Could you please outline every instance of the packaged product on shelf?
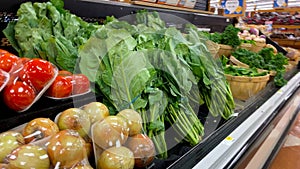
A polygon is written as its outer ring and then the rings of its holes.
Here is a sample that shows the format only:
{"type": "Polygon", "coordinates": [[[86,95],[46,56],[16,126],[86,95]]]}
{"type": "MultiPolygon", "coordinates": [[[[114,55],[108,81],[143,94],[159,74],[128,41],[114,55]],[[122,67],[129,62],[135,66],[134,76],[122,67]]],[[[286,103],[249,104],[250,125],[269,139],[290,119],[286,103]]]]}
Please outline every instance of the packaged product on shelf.
{"type": "Polygon", "coordinates": [[[80,108],[69,108],[58,114],[54,120],[60,130],[69,129],[75,130],[75,131],[79,133],[79,135],[87,141],[91,140],[90,139],[90,134],[91,122],[88,113],[80,108]]]}
{"type": "Polygon", "coordinates": [[[196,0],[179,0],[178,4],[177,5],[177,6],[189,8],[194,8],[195,4],[196,4],[196,0]]]}
{"type": "Polygon", "coordinates": [[[178,4],[179,0],[158,0],[157,3],[160,4],[165,4],[175,6],[178,4]]]}
{"type": "Polygon", "coordinates": [[[89,162],[88,157],[88,153],[89,151],[86,142],[76,131],[68,129],[67,129],[59,131],[57,134],[51,136],[48,143],[47,144],[47,150],[51,164],[57,168],[79,168],[83,166],[85,166],[89,168],[92,168],[89,162]]]}
{"type": "Polygon", "coordinates": [[[15,63],[9,73],[10,75],[10,79],[6,86],[3,90],[3,95],[2,95],[4,103],[11,109],[18,112],[22,112],[28,110],[44,93],[50,86],[55,79],[58,73],[58,68],[51,63],[45,60],[37,58],[32,59],[26,58],[20,58],[15,63]]]}
{"type": "Polygon", "coordinates": [[[45,94],[48,98],[59,100],[60,99],[66,99],[70,98],[75,97],[89,93],[91,91],[89,79],[83,74],[72,74],[71,72],[64,70],[60,70],[57,76],[54,81],[51,85],[47,90],[45,94]]]}
{"type": "Polygon", "coordinates": [[[154,144],[152,140],[146,135],[142,133],[142,123],[143,123],[141,115],[137,112],[131,109],[124,109],[116,115],[107,116],[102,120],[100,120],[94,123],[91,130],[94,152],[95,160],[97,168],[119,168],[119,166],[126,166],[126,168],[133,168],[135,167],[144,168],[150,165],[154,159],[156,153],[154,144]]]}
{"type": "Polygon", "coordinates": [[[6,72],[0,69],[0,93],[2,91],[7,84],[9,80],[10,76],[9,73],[6,72]]]}

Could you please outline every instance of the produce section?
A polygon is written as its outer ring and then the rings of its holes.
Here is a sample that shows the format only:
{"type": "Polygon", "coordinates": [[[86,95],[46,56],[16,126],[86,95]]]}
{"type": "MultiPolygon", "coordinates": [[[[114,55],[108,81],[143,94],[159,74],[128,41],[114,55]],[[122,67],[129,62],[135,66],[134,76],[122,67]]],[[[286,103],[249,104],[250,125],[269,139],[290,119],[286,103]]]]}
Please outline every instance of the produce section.
{"type": "Polygon", "coordinates": [[[299,11],[300,7],[290,7],[286,8],[282,8],[267,10],[259,10],[251,13],[252,17],[247,18],[245,17],[244,19],[245,23],[249,24],[250,25],[265,25],[270,28],[266,31],[272,39],[272,40],[280,44],[281,46],[297,48],[298,49],[300,48],[299,43],[300,18],[299,11]],[[270,26],[266,25],[270,24],[270,26]]]}
{"type": "MultiPolygon", "coordinates": [[[[90,112],[96,109],[107,113],[97,116],[89,117],[82,115],[77,124],[88,124],[83,130],[78,132],[80,137],[70,134],[66,134],[78,138],[83,137],[86,141],[90,141],[87,135],[101,135],[97,138],[108,138],[107,142],[102,143],[94,140],[93,136],[89,136],[93,140],[92,144],[100,145],[106,149],[104,153],[94,145],[93,150],[83,146],[83,142],[79,141],[81,147],[80,152],[89,151],[94,152],[92,158],[98,152],[98,157],[80,164],[76,167],[89,163],[88,167],[104,166],[104,168],[112,164],[106,164],[102,161],[108,162],[109,157],[115,156],[115,152],[123,152],[131,156],[119,156],[114,158],[123,158],[128,168],[133,168],[134,163],[142,166],[147,165],[152,168],[180,167],[181,159],[189,156],[194,150],[198,150],[197,159],[205,157],[211,151],[236,128],[279,89],[272,80],[266,85],[264,89],[245,101],[233,100],[229,86],[222,71],[221,63],[218,59],[212,57],[207,49],[201,47],[207,38],[192,27],[187,27],[185,35],[175,28],[166,26],[157,13],[140,12],[135,15],[138,19],[138,26],[110,17],[106,20],[105,25],[89,25],[97,27],[96,31],[83,40],[76,55],[80,60],[77,67],[72,72],[85,74],[91,82],[89,87],[93,90],[84,90],[83,94],[65,98],[55,99],[43,96],[27,111],[17,114],[5,106],[4,111],[13,113],[3,115],[5,121],[14,123],[3,126],[2,130],[6,131],[16,126],[30,121],[36,117],[49,117],[59,124],[60,118],[66,110],[72,110],[70,114],[77,112],[90,112]],[[121,119],[134,116],[122,115],[120,120],[119,112],[125,108],[135,109],[141,116],[136,121],[142,120],[142,132],[147,135],[132,136],[139,134],[140,129],[132,134],[125,129],[131,125],[131,120],[125,122],[121,119]],[[143,160],[148,159],[146,163],[138,164],[141,162],[137,156],[134,145],[131,141],[137,141],[142,138],[148,141],[142,142],[151,147],[149,155],[145,155],[148,151],[143,153],[143,160]],[[93,132],[96,127],[92,127],[92,123],[100,125],[99,129],[103,130],[107,126],[123,131],[111,141],[109,137],[93,132]],[[106,119],[108,110],[110,114],[108,119],[96,122],[95,118],[106,119]],[[112,121],[124,124],[115,126],[108,125],[112,121]],[[211,90],[215,91],[215,98],[209,94],[211,90]],[[157,151],[153,160],[153,146],[157,151]],[[91,105],[95,100],[100,101],[97,105],[91,105]],[[117,145],[117,148],[110,148],[110,144],[117,145]],[[148,50],[154,48],[160,51],[148,50]],[[182,75],[176,72],[186,72],[182,75]],[[89,120],[83,123],[81,119],[89,120]],[[122,58],[121,62],[115,58],[122,58]],[[20,117],[15,120],[14,115],[20,117]],[[109,51],[107,55],[104,51],[109,51]],[[46,102],[48,107],[44,107],[46,102]],[[194,100],[189,102],[185,100],[194,100]]],[[[34,45],[31,54],[37,54],[58,64],[60,54],[65,55],[67,50],[62,50],[51,57],[44,57],[52,54],[49,49],[34,45]],[[48,54],[42,56],[43,52],[48,54]]],[[[59,40],[47,41],[47,37],[54,40],[56,35],[46,33],[37,35],[36,37],[42,36],[44,41],[36,44],[45,44],[55,42],[54,51],[58,51],[65,48],[59,40]]],[[[293,79],[299,70],[294,67],[281,76],[287,80],[293,79]]],[[[73,76],[70,72],[59,72],[55,79],[60,76],[66,81],[73,76]]],[[[72,124],[68,126],[62,124],[68,122],[62,120],[59,129],[63,131],[71,126],[78,127],[72,124]]],[[[59,39],[64,39],[65,44],[69,44],[64,33],[57,31],[59,39]]],[[[19,38],[11,31],[7,31],[18,45],[19,38]]],[[[248,69],[240,67],[238,75],[249,73],[248,69]]],[[[53,166],[58,164],[51,152],[49,156],[53,166]]],[[[23,57],[23,52],[28,52],[26,47],[17,52],[23,57]]],[[[194,167],[199,160],[186,164],[194,167]]],[[[61,61],[59,69],[67,68],[61,61]]],[[[81,24],[91,24],[77,18],[81,24]]],[[[60,165],[68,165],[66,161],[61,161],[60,165]]],[[[63,12],[60,18],[70,15],[63,12]]],[[[36,8],[43,9],[42,7],[37,4],[36,8]]],[[[233,45],[232,52],[238,45],[233,45]]],[[[299,84],[299,80],[295,80],[295,84],[299,84]]],[[[257,70],[252,69],[257,76],[257,70]]],[[[74,45],[71,49],[77,50],[74,45]]],[[[238,37],[237,30],[234,35],[238,37]]],[[[67,162],[77,161],[71,159],[67,162]]],[[[28,5],[25,9],[31,9],[28,5]]],[[[55,89],[50,87],[48,91],[55,89]]],[[[85,155],[83,155],[81,159],[85,159],[85,155]]],[[[12,28],[13,24],[7,27],[12,28]]],[[[49,4],[49,9],[53,9],[49,4]]],[[[42,21],[34,20],[38,23],[42,21]]],[[[139,126],[140,122],[135,125],[139,126]]]]}

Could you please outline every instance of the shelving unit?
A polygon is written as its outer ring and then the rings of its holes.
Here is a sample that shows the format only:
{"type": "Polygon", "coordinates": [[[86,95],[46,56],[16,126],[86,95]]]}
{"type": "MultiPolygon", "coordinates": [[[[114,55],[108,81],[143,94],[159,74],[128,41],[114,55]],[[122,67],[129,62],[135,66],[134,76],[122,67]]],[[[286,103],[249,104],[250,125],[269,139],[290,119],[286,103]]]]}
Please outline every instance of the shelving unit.
{"type": "Polygon", "coordinates": [[[280,28],[293,29],[300,29],[300,25],[272,25],[273,28],[280,28]]]}
{"type": "MultiPolygon", "coordinates": [[[[269,132],[273,125],[274,120],[278,119],[280,116],[279,110],[287,101],[295,90],[299,88],[300,80],[298,69],[293,69],[285,78],[292,81],[292,84],[282,89],[275,87],[273,83],[269,83],[267,87],[258,95],[255,98],[243,103],[244,110],[238,110],[235,115],[227,121],[209,116],[206,118],[205,129],[207,133],[201,143],[190,149],[188,152],[181,156],[174,163],[174,159],[168,159],[169,168],[192,168],[198,165],[202,168],[209,167],[210,164],[217,166],[226,166],[228,167],[237,165],[238,161],[244,158],[258,139],[264,139],[264,134],[269,132]],[[229,137],[234,135],[236,146],[227,142],[229,137]],[[262,109],[267,114],[262,116],[262,109]],[[255,133],[250,133],[251,126],[253,132],[255,128],[255,133]],[[260,122],[254,123],[253,120],[257,119],[260,122]],[[223,157],[228,157],[225,161],[223,157]],[[212,163],[215,159],[216,163],[212,163]],[[282,91],[286,92],[283,95],[282,91]],[[249,119],[250,115],[253,118],[249,119]],[[246,126],[244,130],[241,129],[246,126]],[[264,117],[261,119],[258,117],[264,117]]],[[[92,21],[105,18],[112,15],[118,18],[123,18],[130,19],[130,14],[135,14],[138,10],[145,9],[149,11],[157,11],[163,14],[171,14],[169,15],[161,15],[166,22],[178,26],[189,22],[201,27],[207,27],[214,31],[222,31],[228,24],[232,23],[232,19],[225,17],[211,14],[207,12],[186,11],[147,6],[117,2],[90,0],[65,0],[65,8],[69,10],[73,13],[86,19],[92,21]],[[177,17],[169,17],[171,15],[177,17]]],[[[2,106],[1,112],[6,112],[0,115],[0,131],[4,131],[29,121],[31,119],[38,117],[47,117],[54,119],[57,113],[70,107],[80,107],[85,104],[92,101],[101,101],[101,96],[95,96],[92,92],[72,99],[62,100],[52,100],[44,97],[35,104],[32,108],[25,112],[18,114],[2,106]]],[[[25,1],[15,0],[5,0],[0,2],[0,11],[6,11],[15,13],[18,5],[25,1]]],[[[220,167],[211,167],[215,169],[220,167]]]]}

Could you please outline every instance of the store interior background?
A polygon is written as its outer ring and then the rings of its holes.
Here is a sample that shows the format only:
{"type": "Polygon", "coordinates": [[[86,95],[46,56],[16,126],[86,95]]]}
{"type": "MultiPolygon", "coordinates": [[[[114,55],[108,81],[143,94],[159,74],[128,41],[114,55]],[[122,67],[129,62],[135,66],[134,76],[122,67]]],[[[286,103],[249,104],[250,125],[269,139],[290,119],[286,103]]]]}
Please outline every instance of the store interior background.
{"type": "MultiPolygon", "coordinates": [[[[246,0],[246,4],[247,6],[245,11],[248,12],[256,11],[255,10],[255,6],[256,8],[256,10],[266,10],[273,9],[274,0],[246,0]]],[[[288,0],[288,7],[300,7],[300,0],[288,0]]],[[[210,6],[213,7],[218,6],[219,2],[219,0],[210,0],[210,6]]]]}

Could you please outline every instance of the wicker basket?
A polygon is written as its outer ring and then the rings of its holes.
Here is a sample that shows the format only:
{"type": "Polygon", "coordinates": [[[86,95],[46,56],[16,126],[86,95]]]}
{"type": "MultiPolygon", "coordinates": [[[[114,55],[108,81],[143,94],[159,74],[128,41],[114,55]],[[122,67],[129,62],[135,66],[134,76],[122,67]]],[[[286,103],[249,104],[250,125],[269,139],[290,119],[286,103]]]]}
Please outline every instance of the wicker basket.
{"type": "Polygon", "coordinates": [[[236,65],[240,67],[249,68],[249,65],[245,64],[246,63],[241,62],[233,56],[231,55],[229,59],[231,63],[234,63],[232,64],[236,65]]]}
{"type": "MultiPolygon", "coordinates": [[[[235,65],[246,68],[249,68],[249,65],[245,64],[246,63],[241,62],[233,56],[230,56],[230,59],[229,59],[231,63],[233,63],[235,65]]],[[[269,75],[271,76],[275,76],[276,75],[276,71],[271,70],[270,72],[269,70],[269,75]]],[[[267,71],[262,69],[261,69],[257,69],[261,71],[267,71]]]]}
{"type": "Polygon", "coordinates": [[[219,57],[218,54],[219,48],[220,48],[218,44],[213,42],[214,41],[207,41],[206,45],[213,58],[218,58],[219,57]]]}
{"type": "Polygon", "coordinates": [[[248,43],[243,43],[237,48],[248,49],[246,50],[251,50],[252,46],[252,44],[248,43]]]}
{"type": "Polygon", "coordinates": [[[227,57],[229,57],[231,54],[233,50],[233,48],[232,47],[228,45],[218,44],[219,45],[218,56],[221,57],[223,55],[227,57]]]}
{"type": "Polygon", "coordinates": [[[269,74],[268,74],[264,76],[254,77],[238,76],[234,76],[226,74],[225,75],[227,80],[230,86],[231,91],[234,98],[239,99],[244,101],[251,97],[255,95],[263,89],[264,89],[266,85],[270,78],[269,74]]]}
{"type": "Polygon", "coordinates": [[[266,43],[264,42],[255,42],[255,45],[254,43],[250,49],[250,51],[256,52],[257,53],[261,50],[266,46],[266,43]]]}

